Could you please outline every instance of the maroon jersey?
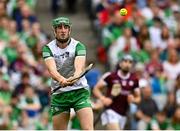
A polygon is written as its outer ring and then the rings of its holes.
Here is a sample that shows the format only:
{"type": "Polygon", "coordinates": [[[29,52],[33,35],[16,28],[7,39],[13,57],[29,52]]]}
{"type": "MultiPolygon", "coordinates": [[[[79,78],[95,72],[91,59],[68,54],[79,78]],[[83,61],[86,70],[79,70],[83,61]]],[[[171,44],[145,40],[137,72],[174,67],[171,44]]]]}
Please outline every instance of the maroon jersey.
{"type": "Polygon", "coordinates": [[[120,72],[121,71],[115,71],[117,72],[113,72],[106,75],[103,79],[107,85],[107,87],[108,87],[106,96],[109,97],[111,97],[113,99],[113,103],[108,107],[107,108],[113,109],[113,110],[122,115],[126,115],[127,110],[128,112],[129,105],[127,100],[127,96],[133,92],[134,90],[135,89],[139,87],[138,83],[139,83],[137,78],[136,78],[135,74],[131,73],[127,74],[127,76],[122,76],[120,72]],[[120,94],[114,97],[111,92],[112,90],[113,85],[117,84],[116,85],[118,84],[121,91],[120,90],[120,94]]]}

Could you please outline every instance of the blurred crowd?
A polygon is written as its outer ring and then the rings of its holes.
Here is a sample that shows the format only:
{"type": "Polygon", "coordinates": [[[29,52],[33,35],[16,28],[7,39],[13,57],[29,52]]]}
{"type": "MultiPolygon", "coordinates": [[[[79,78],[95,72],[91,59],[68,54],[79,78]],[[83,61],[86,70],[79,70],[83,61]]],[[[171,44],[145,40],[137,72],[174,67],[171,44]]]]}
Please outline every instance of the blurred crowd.
{"type": "Polygon", "coordinates": [[[134,68],[133,70],[137,75],[139,79],[139,85],[142,91],[142,102],[138,105],[132,105],[130,111],[130,123],[128,129],[180,129],[180,4],[178,0],[93,0],[91,3],[91,10],[88,12],[98,38],[99,42],[97,50],[99,60],[106,65],[106,71],[111,71],[115,70],[117,62],[121,59],[124,54],[131,54],[135,60],[134,68]],[[128,12],[127,16],[121,16],[119,11],[121,8],[126,8],[128,12]]]}
{"type": "MultiPolygon", "coordinates": [[[[127,129],[180,129],[180,41],[180,4],[178,0],[86,0],[84,6],[91,22],[99,43],[97,50],[98,60],[103,64],[106,71],[111,71],[115,69],[116,64],[123,55],[127,53],[132,55],[136,62],[133,71],[136,72],[139,79],[139,83],[142,93],[142,102],[138,105],[130,105],[129,120],[127,129]],[[120,7],[128,9],[128,15],[122,17],[119,12],[120,7]]],[[[48,35],[43,32],[40,24],[35,13],[35,7],[38,0],[1,0],[0,3],[0,129],[52,129],[49,110],[50,78],[48,71],[44,67],[41,53],[41,49],[44,44],[48,43],[51,39],[48,35]]],[[[88,81],[91,87],[95,85],[100,73],[96,70],[92,70],[88,75],[88,81]]],[[[52,0],[51,10],[53,15],[57,15],[59,5],[58,0],[52,0]]],[[[68,7],[73,13],[76,8],[71,6],[76,4],[69,4],[68,7]]],[[[66,1],[71,3],[71,0],[66,1]]]]}
{"type": "Polygon", "coordinates": [[[39,22],[35,13],[36,0],[1,0],[0,3],[0,129],[47,129],[51,128],[49,123],[51,122],[49,112],[49,107],[50,78],[47,70],[44,68],[43,61],[41,54],[41,47],[49,41],[49,36],[42,32],[41,26],[39,22]]]}

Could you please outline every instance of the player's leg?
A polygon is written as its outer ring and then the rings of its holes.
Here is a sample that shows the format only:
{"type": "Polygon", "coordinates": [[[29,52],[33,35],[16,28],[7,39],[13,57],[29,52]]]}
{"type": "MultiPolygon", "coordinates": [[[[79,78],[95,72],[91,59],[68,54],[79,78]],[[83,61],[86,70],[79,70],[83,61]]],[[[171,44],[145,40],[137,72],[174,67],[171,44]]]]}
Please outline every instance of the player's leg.
{"type": "Polygon", "coordinates": [[[69,100],[68,96],[69,97],[71,93],[69,92],[65,92],[63,93],[62,93],[54,95],[51,96],[51,112],[53,124],[53,129],[56,130],[66,130],[67,128],[70,116],[70,106],[69,106],[70,104],[68,100],[69,100]]]}
{"type": "Polygon", "coordinates": [[[79,119],[82,130],[93,130],[93,112],[91,107],[85,107],[87,108],[83,108],[79,110],[75,113],[77,113],[78,120],[79,119]]]}
{"type": "Polygon", "coordinates": [[[75,96],[77,97],[74,97],[74,103],[73,107],[77,114],[77,116],[80,122],[81,128],[84,130],[93,130],[93,114],[91,105],[90,96],[90,92],[86,89],[79,89],[81,90],[77,90],[74,95],[75,96]]]}
{"type": "Polygon", "coordinates": [[[120,130],[121,129],[119,123],[119,114],[118,114],[114,111],[110,109],[108,109],[104,111],[101,116],[102,125],[104,125],[105,126],[107,130],[120,130]]]}
{"type": "Polygon", "coordinates": [[[106,129],[109,130],[123,130],[126,123],[127,118],[126,117],[116,113],[117,112],[112,112],[112,115],[111,113],[107,114],[108,115],[110,116],[106,118],[109,118],[109,123],[106,124],[106,129]],[[110,119],[111,116],[111,121],[110,119]]]}
{"type": "Polygon", "coordinates": [[[109,130],[120,130],[119,124],[117,123],[109,123],[107,124],[106,125],[106,129],[109,130]]]}
{"type": "Polygon", "coordinates": [[[123,130],[126,124],[127,118],[126,116],[123,116],[119,114],[118,118],[119,116],[119,123],[120,129],[122,129],[123,130]]]}
{"type": "Polygon", "coordinates": [[[56,115],[52,117],[53,125],[53,129],[56,130],[67,130],[68,122],[69,122],[70,114],[69,112],[63,112],[61,113],[56,115]]]}

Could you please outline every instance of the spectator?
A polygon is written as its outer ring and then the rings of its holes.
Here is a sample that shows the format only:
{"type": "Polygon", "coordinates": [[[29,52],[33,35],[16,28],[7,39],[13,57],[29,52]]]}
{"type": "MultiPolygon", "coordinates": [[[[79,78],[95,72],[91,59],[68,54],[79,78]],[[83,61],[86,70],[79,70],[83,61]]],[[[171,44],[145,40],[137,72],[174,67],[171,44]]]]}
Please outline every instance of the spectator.
{"type": "Polygon", "coordinates": [[[155,116],[148,125],[147,128],[147,130],[166,130],[171,129],[170,122],[166,117],[166,113],[164,111],[161,111],[157,112],[155,116]]]}
{"type": "Polygon", "coordinates": [[[159,59],[159,54],[157,50],[158,49],[153,49],[151,53],[151,58],[149,62],[148,64],[147,62],[146,69],[150,76],[151,76],[155,75],[155,71],[156,67],[159,67],[159,69],[163,69],[163,67],[161,61],[159,59]]]}
{"type": "Polygon", "coordinates": [[[168,60],[163,62],[163,66],[164,70],[168,77],[169,87],[168,85],[168,90],[172,91],[175,89],[170,85],[174,83],[174,81],[179,73],[180,73],[180,63],[178,54],[176,50],[174,49],[169,49],[168,54],[168,60]]]}
{"type": "Polygon", "coordinates": [[[145,41],[146,41],[150,40],[150,36],[148,28],[146,25],[144,25],[140,27],[139,34],[137,37],[138,39],[137,40],[140,47],[142,49],[145,43],[145,41]]]}
{"type": "Polygon", "coordinates": [[[12,92],[11,92],[9,84],[9,80],[8,76],[4,74],[2,77],[0,88],[0,105],[2,106],[6,106],[10,103],[11,97],[12,92]]]}
{"type": "Polygon", "coordinates": [[[127,21],[127,25],[131,27],[133,31],[133,33],[132,33],[134,37],[136,37],[137,38],[140,32],[141,27],[146,24],[145,22],[145,18],[139,14],[138,10],[136,8],[133,12],[132,20],[131,21],[127,21]]]}
{"type": "Polygon", "coordinates": [[[124,28],[125,24],[125,22],[123,18],[120,14],[119,11],[117,11],[112,15],[111,19],[111,23],[103,28],[102,33],[102,38],[103,46],[108,50],[112,43],[114,43],[118,38],[119,37],[123,35],[124,28]]]}
{"type": "Polygon", "coordinates": [[[44,45],[47,41],[45,35],[41,32],[40,25],[38,22],[36,22],[32,24],[32,29],[30,34],[26,37],[25,41],[27,45],[32,52],[36,59],[37,59],[38,56],[37,55],[38,52],[36,51],[43,46],[41,45],[44,45]]]}
{"type": "Polygon", "coordinates": [[[8,20],[10,21],[6,24],[8,24],[7,29],[9,35],[12,36],[18,35],[17,30],[17,28],[16,21],[12,20],[8,20]]]}
{"type": "MultiPolygon", "coordinates": [[[[148,75],[147,72],[144,72],[145,68],[144,64],[139,62],[135,64],[134,71],[138,79],[139,79],[139,84],[141,80],[145,80],[145,78],[148,79],[148,75]]],[[[146,79],[146,81],[147,81],[147,80],[146,79]]]]}
{"type": "Polygon", "coordinates": [[[109,59],[111,59],[111,69],[113,69],[120,58],[122,57],[123,53],[129,53],[138,51],[139,48],[137,44],[136,38],[133,37],[132,34],[131,28],[127,28],[124,30],[124,34],[118,38],[116,42],[112,45],[111,46],[109,52],[109,59]]]}
{"type": "Polygon", "coordinates": [[[0,30],[1,34],[0,35],[0,39],[5,42],[8,42],[10,38],[9,37],[7,30],[6,30],[8,26],[7,27],[8,23],[8,18],[4,16],[2,17],[0,17],[0,30]]]}
{"type": "Polygon", "coordinates": [[[152,82],[150,82],[151,84],[153,97],[158,106],[158,109],[161,111],[164,107],[167,99],[166,97],[167,87],[165,85],[166,78],[167,78],[163,71],[164,70],[160,67],[156,67],[155,72],[150,81],[152,82]]]}
{"type": "Polygon", "coordinates": [[[26,86],[30,84],[30,77],[28,72],[24,72],[21,77],[21,81],[16,87],[14,91],[15,94],[20,95],[24,94],[25,88],[26,86]]]}
{"type": "Polygon", "coordinates": [[[162,43],[161,42],[161,33],[162,31],[161,30],[162,22],[160,18],[158,17],[156,17],[152,20],[154,21],[154,25],[153,26],[149,28],[150,35],[150,39],[152,43],[154,49],[155,48],[160,48],[162,43]]]}
{"type": "Polygon", "coordinates": [[[23,19],[22,22],[22,30],[19,35],[20,35],[20,39],[25,43],[26,40],[29,35],[30,35],[31,31],[31,26],[30,22],[26,19],[23,19]]]}
{"type": "Polygon", "coordinates": [[[22,31],[22,23],[23,19],[28,19],[28,20],[31,24],[37,21],[37,19],[33,13],[31,9],[28,5],[24,4],[19,8],[19,9],[18,13],[14,16],[14,20],[15,19],[17,23],[18,31],[22,31]]]}
{"type": "Polygon", "coordinates": [[[103,27],[110,23],[110,16],[117,10],[119,10],[119,6],[117,1],[115,0],[108,0],[103,2],[105,3],[103,4],[105,8],[104,8],[100,11],[97,13],[97,17],[101,27],[103,27]]]}
{"type": "Polygon", "coordinates": [[[9,116],[10,120],[10,125],[13,127],[10,127],[14,130],[17,130],[19,125],[20,118],[22,111],[19,106],[19,96],[17,94],[13,93],[11,98],[10,105],[11,111],[9,116]]]}
{"type": "Polygon", "coordinates": [[[20,96],[20,105],[19,105],[21,109],[27,112],[28,117],[32,118],[32,123],[35,118],[36,120],[39,113],[39,111],[41,107],[39,100],[39,99],[33,88],[29,85],[28,84],[25,88],[24,94],[20,96]]]}
{"type": "Polygon", "coordinates": [[[167,101],[164,109],[166,113],[166,115],[169,119],[172,118],[173,115],[175,111],[176,107],[176,98],[174,92],[169,92],[167,95],[167,101]]]}
{"type": "Polygon", "coordinates": [[[136,115],[139,120],[137,124],[137,129],[144,130],[146,129],[147,125],[151,120],[154,115],[155,115],[158,110],[157,104],[156,103],[152,98],[152,93],[151,88],[148,84],[147,86],[142,88],[142,99],[138,107],[138,112],[137,110],[136,115]]]}
{"type": "Polygon", "coordinates": [[[172,42],[173,42],[173,40],[168,28],[166,25],[163,25],[161,35],[161,42],[160,47],[159,47],[161,51],[167,48],[168,44],[172,42]]]}
{"type": "Polygon", "coordinates": [[[13,64],[13,62],[15,62],[17,60],[18,56],[17,47],[19,43],[19,38],[16,36],[11,36],[9,43],[10,44],[6,47],[5,47],[3,52],[5,55],[8,61],[9,65],[13,64]]]}
{"type": "Polygon", "coordinates": [[[149,40],[145,41],[144,41],[142,49],[140,50],[136,53],[134,53],[134,57],[137,57],[135,58],[137,62],[138,61],[141,62],[145,64],[149,62],[151,60],[150,56],[151,58],[152,49],[153,51],[152,44],[149,40]]]}

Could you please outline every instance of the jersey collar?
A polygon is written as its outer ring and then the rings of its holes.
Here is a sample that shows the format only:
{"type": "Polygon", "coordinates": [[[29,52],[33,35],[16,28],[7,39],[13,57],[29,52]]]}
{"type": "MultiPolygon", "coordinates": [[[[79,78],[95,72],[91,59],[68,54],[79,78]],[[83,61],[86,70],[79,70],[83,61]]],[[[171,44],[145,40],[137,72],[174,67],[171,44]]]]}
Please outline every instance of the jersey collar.
{"type": "Polygon", "coordinates": [[[68,45],[69,45],[71,41],[71,38],[69,38],[67,46],[68,45]]]}
{"type": "MultiPolygon", "coordinates": [[[[71,40],[71,38],[69,38],[67,45],[68,46],[70,44],[71,40]]],[[[56,41],[56,45],[58,48],[57,39],[56,41]]]]}
{"type": "Polygon", "coordinates": [[[123,75],[119,69],[117,72],[117,75],[122,79],[128,79],[130,77],[130,73],[126,74],[128,75],[123,75]]]}

